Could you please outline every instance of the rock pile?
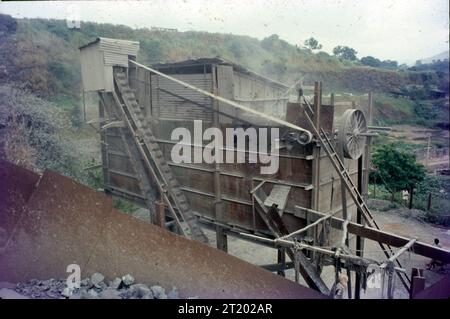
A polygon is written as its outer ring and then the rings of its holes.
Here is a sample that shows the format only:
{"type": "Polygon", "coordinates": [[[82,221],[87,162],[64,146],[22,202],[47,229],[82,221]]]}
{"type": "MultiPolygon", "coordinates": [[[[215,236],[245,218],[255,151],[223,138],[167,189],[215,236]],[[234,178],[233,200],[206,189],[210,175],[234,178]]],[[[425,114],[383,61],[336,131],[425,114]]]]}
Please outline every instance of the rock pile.
{"type": "Polygon", "coordinates": [[[19,283],[12,289],[2,288],[0,291],[0,298],[7,298],[12,296],[37,299],[62,299],[66,298],[73,299],[180,299],[178,290],[174,287],[168,292],[162,287],[157,285],[151,286],[139,283],[135,283],[134,277],[128,274],[120,278],[118,277],[106,282],[104,275],[95,272],[92,276],[81,280],[79,288],[69,289],[66,284],[66,280],[60,279],[51,279],[43,281],[34,279],[24,283],[19,283]]]}

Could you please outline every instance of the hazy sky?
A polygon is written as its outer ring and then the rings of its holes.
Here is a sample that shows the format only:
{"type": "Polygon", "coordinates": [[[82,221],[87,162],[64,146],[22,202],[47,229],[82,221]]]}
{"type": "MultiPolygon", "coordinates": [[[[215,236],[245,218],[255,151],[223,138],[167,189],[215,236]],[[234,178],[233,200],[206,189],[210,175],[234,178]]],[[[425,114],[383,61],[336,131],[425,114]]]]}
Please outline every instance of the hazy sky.
{"type": "Polygon", "coordinates": [[[391,59],[410,63],[421,58],[427,58],[449,49],[449,0],[269,0],[150,0],[148,1],[104,1],[86,2],[82,1],[46,2],[0,2],[0,12],[17,17],[38,17],[64,19],[69,16],[78,16],[82,20],[127,25],[134,28],[156,26],[161,27],[176,28],[181,31],[193,30],[247,35],[261,39],[275,33],[292,44],[301,44],[312,35],[322,43],[325,51],[331,52],[336,45],[346,45],[358,50],[358,57],[372,55],[381,59],[391,59]]]}

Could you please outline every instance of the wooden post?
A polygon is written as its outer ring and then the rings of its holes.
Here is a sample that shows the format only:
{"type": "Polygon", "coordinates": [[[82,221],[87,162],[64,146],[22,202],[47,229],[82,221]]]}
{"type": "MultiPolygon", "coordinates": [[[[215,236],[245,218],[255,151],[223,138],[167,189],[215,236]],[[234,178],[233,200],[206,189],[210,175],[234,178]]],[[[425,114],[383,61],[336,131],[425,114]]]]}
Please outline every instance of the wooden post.
{"type": "MultiPolygon", "coordinates": [[[[313,149],[312,180],[313,188],[312,195],[311,208],[314,210],[319,210],[320,196],[320,159],[321,147],[319,143],[316,143],[313,149]]],[[[322,83],[317,81],[316,80],[314,87],[314,124],[319,132],[321,127],[321,118],[320,118],[322,99],[322,83]]],[[[316,243],[316,235],[313,229],[308,230],[308,236],[313,237],[313,245],[317,244],[316,243]]],[[[312,260],[314,260],[316,254],[312,251],[311,256],[312,260]]]]}
{"type": "Polygon", "coordinates": [[[82,89],[82,95],[83,111],[83,124],[86,124],[87,121],[86,116],[86,110],[85,95],[84,86],[82,89]]]}
{"type": "MultiPolygon", "coordinates": [[[[312,203],[311,208],[314,210],[319,210],[318,208],[319,203],[320,183],[320,144],[317,142],[313,150],[313,166],[312,168],[313,172],[312,181],[314,187],[312,193],[312,203]]],[[[314,124],[319,132],[321,127],[320,123],[321,101],[321,82],[315,82],[314,97],[314,124]]]]}
{"type": "Polygon", "coordinates": [[[277,273],[279,275],[283,277],[285,277],[286,261],[286,257],[285,248],[279,248],[277,252],[277,262],[280,267],[280,268],[277,273]]]}
{"type": "MultiPolygon", "coordinates": [[[[214,209],[215,217],[216,221],[221,222],[223,221],[223,205],[221,193],[221,182],[220,163],[215,163],[214,176],[214,193],[215,197],[214,204],[214,209]]],[[[216,225],[216,234],[217,248],[226,252],[228,251],[227,242],[227,235],[226,235],[223,227],[216,225]]],[[[218,100],[214,99],[213,101],[213,105],[215,112],[213,112],[213,126],[217,128],[220,126],[219,119],[219,104],[218,100]]],[[[213,65],[212,69],[213,85],[213,93],[218,96],[219,93],[218,86],[217,65],[213,65]]]]}
{"type": "Polygon", "coordinates": [[[431,135],[430,133],[428,134],[427,145],[426,160],[426,164],[425,166],[428,171],[429,164],[429,160],[430,146],[431,135]]]}
{"type": "Polygon", "coordinates": [[[411,273],[411,278],[410,299],[414,299],[415,295],[425,289],[425,279],[423,276],[423,270],[421,269],[416,268],[412,268],[411,273]]]}
{"type": "MultiPolygon", "coordinates": [[[[358,160],[358,191],[362,192],[363,186],[363,159],[361,156],[358,160]]],[[[364,242],[363,238],[361,236],[357,236],[356,239],[356,255],[361,257],[363,256],[364,242]]],[[[355,299],[360,299],[361,279],[359,272],[355,272],[355,299]]],[[[357,212],[357,220],[356,220],[358,224],[363,224],[362,212],[358,207],[357,212]]]]}
{"type": "MultiPolygon", "coordinates": [[[[373,137],[370,136],[366,137],[366,142],[364,154],[363,153],[364,159],[364,174],[361,192],[365,201],[369,200],[368,199],[368,192],[369,178],[370,170],[371,154],[371,150],[372,138],[373,137]]],[[[369,92],[368,97],[368,124],[369,126],[373,124],[373,116],[372,112],[373,108],[373,97],[372,92],[369,92]]]]}
{"type": "Polygon", "coordinates": [[[388,299],[393,299],[394,297],[395,280],[395,276],[394,263],[391,261],[389,261],[387,267],[388,277],[387,296],[388,299]]]}
{"type": "Polygon", "coordinates": [[[156,225],[162,228],[165,228],[166,217],[165,212],[165,207],[164,203],[160,201],[156,201],[155,204],[155,211],[156,215],[155,222],[156,225]]]}
{"type": "Polygon", "coordinates": [[[432,202],[432,195],[431,191],[428,195],[427,206],[427,211],[430,211],[431,210],[432,202]]]}
{"type": "Polygon", "coordinates": [[[409,203],[409,209],[412,209],[413,200],[413,196],[414,188],[413,186],[410,186],[410,190],[409,203]]]}
{"type": "MultiPolygon", "coordinates": [[[[135,89],[137,88],[137,77],[138,73],[137,69],[137,65],[134,64],[130,62],[128,64],[128,79],[130,87],[130,88],[135,89]]],[[[129,59],[135,61],[136,59],[136,57],[129,57],[129,59]]]]}
{"type": "MultiPolygon", "coordinates": [[[[370,164],[371,158],[371,149],[372,137],[368,136],[366,139],[366,143],[364,152],[362,157],[358,158],[358,190],[362,195],[364,200],[368,201],[369,185],[370,164]]],[[[362,257],[363,257],[364,243],[364,238],[360,236],[356,236],[356,255],[362,257]]],[[[373,119],[372,120],[373,101],[373,97],[372,92],[368,92],[368,125],[372,125],[373,119]]],[[[355,299],[360,299],[360,291],[362,282],[360,276],[357,272],[355,275],[355,299]]],[[[362,213],[360,209],[357,209],[357,223],[363,225],[366,223],[362,217],[362,213]]],[[[375,182],[373,192],[375,198],[376,187],[375,182]]]]}

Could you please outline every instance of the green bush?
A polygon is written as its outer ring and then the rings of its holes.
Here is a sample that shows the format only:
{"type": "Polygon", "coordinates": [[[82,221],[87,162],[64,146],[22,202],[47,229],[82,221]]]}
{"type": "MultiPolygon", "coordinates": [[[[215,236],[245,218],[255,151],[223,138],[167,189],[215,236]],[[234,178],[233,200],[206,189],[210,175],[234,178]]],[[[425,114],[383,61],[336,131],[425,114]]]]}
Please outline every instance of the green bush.
{"type": "Polygon", "coordinates": [[[52,103],[39,98],[31,94],[10,86],[0,86],[0,126],[4,127],[5,134],[1,137],[7,140],[12,139],[8,145],[12,145],[16,139],[22,143],[22,148],[31,150],[29,155],[34,159],[19,158],[25,154],[17,152],[21,148],[15,148],[16,152],[11,149],[12,153],[4,155],[12,162],[32,162],[35,169],[42,170],[47,168],[55,170],[69,176],[75,176],[77,171],[74,150],[69,140],[63,140],[62,133],[63,132],[71,129],[71,125],[64,116],[63,112],[52,103]],[[9,136],[7,132],[15,132],[15,136],[9,136]]]}
{"type": "Polygon", "coordinates": [[[132,213],[137,210],[137,207],[131,203],[127,201],[115,198],[114,201],[114,207],[117,209],[127,213],[132,213]]]}

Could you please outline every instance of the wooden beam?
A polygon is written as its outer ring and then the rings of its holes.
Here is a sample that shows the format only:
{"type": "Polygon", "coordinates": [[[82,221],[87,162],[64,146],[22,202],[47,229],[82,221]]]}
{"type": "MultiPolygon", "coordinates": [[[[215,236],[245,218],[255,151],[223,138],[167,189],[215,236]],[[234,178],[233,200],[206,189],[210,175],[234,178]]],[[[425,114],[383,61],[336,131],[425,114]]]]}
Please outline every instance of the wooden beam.
{"type": "Polygon", "coordinates": [[[164,203],[160,201],[156,201],[155,204],[155,221],[156,223],[155,224],[162,228],[166,228],[166,220],[165,207],[164,203]]]}
{"type": "Polygon", "coordinates": [[[398,257],[412,247],[417,240],[415,237],[414,239],[412,239],[404,246],[400,249],[393,255],[389,258],[390,263],[391,262],[395,261],[398,257]]]}
{"type": "MultiPolygon", "coordinates": [[[[280,237],[280,239],[286,239],[296,235],[298,235],[317,225],[326,220],[332,217],[335,214],[331,214],[321,217],[312,223],[308,225],[301,229],[295,231],[287,235],[280,237]]],[[[309,211],[309,209],[304,209],[307,211],[309,211]]]]}
{"type": "MultiPolygon", "coordinates": [[[[390,246],[399,247],[405,246],[411,239],[406,237],[370,227],[361,225],[354,222],[348,222],[348,231],[353,234],[378,242],[390,245],[390,246]]],[[[417,241],[412,245],[411,249],[415,254],[441,261],[445,263],[450,263],[450,252],[442,248],[429,244],[417,241]]],[[[342,229],[342,226],[345,221],[341,218],[333,217],[331,219],[331,226],[336,229],[342,229]]],[[[312,218],[316,219],[328,215],[323,213],[311,210],[312,218]]],[[[296,206],[300,210],[304,210],[305,208],[296,206]]]]}
{"type": "MultiPolygon", "coordinates": [[[[223,205],[221,187],[221,167],[219,162],[215,162],[214,171],[214,215],[216,220],[222,223],[224,219],[223,212],[223,205]]],[[[216,244],[217,248],[226,252],[228,251],[228,246],[227,237],[222,226],[216,225],[216,244]]],[[[217,65],[212,65],[212,73],[213,91],[214,95],[218,95],[218,85],[217,65]]],[[[213,107],[215,112],[213,114],[213,126],[217,128],[219,127],[219,104],[218,100],[213,100],[213,107]]]]}
{"type": "MultiPolygon", "coordinates": [[[[335,256],[337,252],[324,248],[310,245],[302,243],[279,238],[271,239],[251,234],[241,232],[239,235],[250,239],[254,239],[256,241],[260,241],[269,244],[292,248],[296,247],[301,250],[303,249],[321,253],[327,255],[331,256],[335,256]]],[[[355,255],[347,254],[340,254],[339,258],[356,262],[360,262],[368,264],[369,263],[376,263],[376,261],[365,258],[359,257],[355,255]]]]}

